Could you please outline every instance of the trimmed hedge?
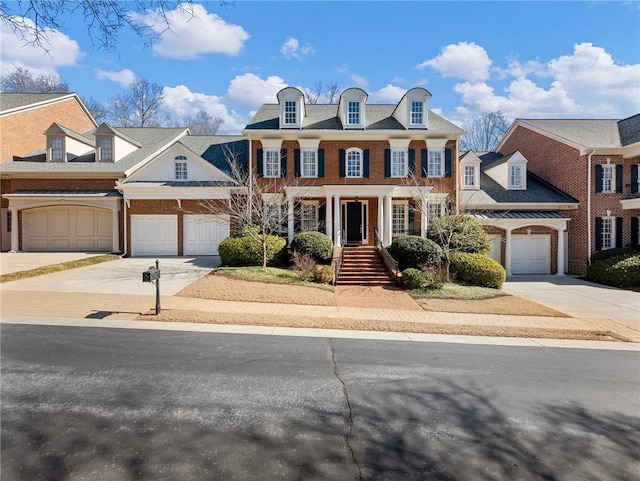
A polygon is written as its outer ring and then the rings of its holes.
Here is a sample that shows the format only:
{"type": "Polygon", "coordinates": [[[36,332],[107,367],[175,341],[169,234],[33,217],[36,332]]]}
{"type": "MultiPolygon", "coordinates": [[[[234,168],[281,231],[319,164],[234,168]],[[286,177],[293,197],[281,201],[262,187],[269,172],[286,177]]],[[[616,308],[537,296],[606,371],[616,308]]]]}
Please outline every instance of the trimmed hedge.
{"type": "Polygon", "coordinates": [[[593,263],[604,260],[614,257],[625,257],[637,255],[640,255],[640,251],[636,249],[628,247],[618,248],[604,250],[594,253],[591,258],[591,262],[593,263]]]}
{"type": "Polygon", "coordinates": [[[421,287],[426,284],[426,279],[424,273],[420,270],[413,268],[408,268],[402,271],[402,287],[406,289],[417,289],[421,287]]]}
{"type": "MultiPolygon", "coordinates": [[[[229,237],[220,242],[219,249],[219,253],[222,265],[235,267],[248,266],[262,266],[263,258],[262,244],[259,240],[253,237],[229,237]]],[[[287,258],[286,243],[286,239],[276,236],[269,235],[266,239],[267,251],[267,265],[272,266],[281,266],[285,264],[287,258]]]]}
{"type": "Polygon", "coordinates": [[[450,259],[450,271],[459,282],[471,285],[500,289],[506,278],[506,273],[504,268],[496,261],[483,254],[452,253],[450,259]]]}
{"type": "Polygon", "coordinates": [[[297,252],[301,254],[309,254],[317,263],[324,264],[328,264],[331,262],[333,250],[333,242],[330,237],[323,233],[314,231],[308,231],[297,234],[291,242],[290,248],[293,252],[297,252]]]}
{"type": "Polygon", "coordinates": [[[617,256],[596,262],[588,267],[586,278],[587,280],[616,287],[623,287],[640,286],[640,254],[628,256],[617,256]]]}
{"type": "Polygon", "coordinates": [[[411,268],[417,268],[423,265],[434,265],[439,263],[442,258],[443,252],[440,246],[431,240],[413,235],[407,235],[394,239],[388,250],[391,255],[398,263],[400,270],[411,268]]]}
{"type": "Polygon", "coordinates": [[[486,254],[490,249],[491,245],[487,234],[480,222],[466,214],[458,214],[435,218],[429,221],[428,232],[428,238],[432,240],[450,252],[456,252],[486,254]]]}

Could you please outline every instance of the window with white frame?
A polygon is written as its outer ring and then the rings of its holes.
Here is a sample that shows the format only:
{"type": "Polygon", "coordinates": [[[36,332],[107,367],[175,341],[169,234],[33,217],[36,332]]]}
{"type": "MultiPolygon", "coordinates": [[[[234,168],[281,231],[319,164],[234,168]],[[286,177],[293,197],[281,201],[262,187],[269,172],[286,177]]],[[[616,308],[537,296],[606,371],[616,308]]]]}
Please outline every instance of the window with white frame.
{"type": "Polygon", "coordinates": [[[288,125],[297,124],[297,105],[295,101],[285,101],[284,110],[284,123],[288,125]]]}
{"type": "Polygon", "coordinates": [[[392,150],[391,153],[391,177],[407,177],[407,156],[406,151],[392,150]]]}
{"type": "Polygon", "coordinates": [[[318,176],[317,163],[317,151],[313,150],[303,150],[301,153],[301,176],[314,178],[318,176]]]}
{"type": "Polygon", "coordinates": [[[272,177],[270,178],[280,177],[280,152],[277,150],[264,150],[264,166],[263,173],[264,177],[272,177]]]}
{"type": "Polygon", "coordinates": [[[476,166],[470,165],[464,166],[463,183],[463,187],[468,188],[476,187],[476,166]]]}
{"type": "Polygon", "coordinates": [[[101,161],[113,161],[113,143],[111,137],[98,137],[99,159],[101,161]]]}
{"type": "Polygon", "coordinates": [[[301,203],[301,216],[300,223],[302,231],[318,231],[318,202],[305,202],[307,201],[301,203]]]}
{"type": "Polygon", "coordinates": [[[615,217],[603,217],[602,220],[601,240],[602,250],[611,249],[615,247],[615,217]]]}
{"type": "Polygon", "coordinates": [[[423,102],[419,101],[411,101],[410,122],[411,125],[423,125],[423,102]]]}
{"type": "Polygon", "coordinates": [[[428,164],[427,173],[428,177],[444,177],[444,149],[438,150],[431,150],[431,148],[428,152],[428,164]]]}
{"type": "Polygon", "coordinates": [[[345,167],[346,173],[346,177],[350,177],[354,178],[362,177],[363,173],[362,166],[362,152],[358,149],[353,149],[346,152],[345,167]]]}
{"type": "Polygon", "coordinates": [[[428,219],[432,219],[442,217],[443,213],[443,205],[440,203],[431,203],[431,201],[428,205],[427,211],[427,215],[428,219]]]}
{"type": "Polygon", "coordinates": [[[392,236],[397,237],[401,236],[406,235],[408,228],[408,220],[407,209],[408,205],[405,203],[392,203],[392,236]]]}
{"type": "Polygon", "coordinates": [[[615,192],[615,165],[602,165],[602,193],[611,193],[615,192]]]}
{"type": "Polygon", "coordinates": [[[50,161],[64,161],[64,137],[49,137],[48,142],[48,146],[50,153],[50,161]]]}
{"type": "Polygon", "coordinates": [[[358,125],[361,123],[360,118],[360,101],[348,101],[347,106],[347,125],[358,125]]]}
{"type": "Polygon", "coordinates": [[[286,232],[288,228],[287,226],[288,220],[286,211],[287,207],[285,203],[271,201],[271,202],[266,201],[263,205],[264,211],[264,218],[262,224],[269,227],[275,232],[281,233],[286,232]]]}
{"type": "Polygon", "coordinates": [[[518,165],[511,165],[510,167],[509,188],[521,188],[524,186],[523,179],[523,170],[522,166],[518,165]]]}
{"type": "Polygon", "coordinates": [[[174,161],[175,173],[175,181],[186,181],[188,177],[187,164],[187,156],[180,155],[175,157],[174,161]]]}

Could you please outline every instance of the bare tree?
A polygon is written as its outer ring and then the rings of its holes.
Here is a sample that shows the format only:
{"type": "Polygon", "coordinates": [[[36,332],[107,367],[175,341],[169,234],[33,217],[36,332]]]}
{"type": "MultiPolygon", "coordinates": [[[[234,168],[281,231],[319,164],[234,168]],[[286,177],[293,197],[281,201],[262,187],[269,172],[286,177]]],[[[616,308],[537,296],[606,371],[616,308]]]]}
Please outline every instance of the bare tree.
{"type": "Polygon", "coordinates": [[[0,87],[2,92],[17,93],[69,93],[68,85],[55,73],[43,74],[45,73],[36,74],[29,69],[21,66],[16,66],[3,77],[0,82],[0,87]]]}
{"type": "Polygon", "coordinates": [[[311,88],[305,89],[305,96],[308,104],[314,104],[322,103],[331,104],[337,103],[340,94],[338,84],[334,82],[328,85],[326,89],[324,88],[323,84],[320,80],[311,88]]]}
{"type": "MultiPolygon", "coordinates": [[[[145,14],[149,9],[157,12],[159,20],[166,29],[170,29],[169,15],[175,8],[194,16],[193,0],[130,0],[126,2],[111,0],[0,0],[0,21],[28,44],[38,46],[47,52],[49,43],[48,37],[52,29],[65,31],[65,21],[74,16],[82,16],[92,44],[98,48],[113,49],[117,43],[122,32],[126,30],[132,31],[140,37],[147,47],[158,37],[148,26],[138,23],[132,13],[145,14]]],[[[234,1],[219,1],[220,5],[234,4],[234,1]]]]}
{"type": "Polygon", "coordinates": [[[328,86],[325,96],[328,104],[337,104],[340,97],[340,89],[337,83],[334,82],[328,86]]]}
{"type": "Polygon", "coordinates": [[[93,97],[85,98],[86,97],[81,97],[82,102],[89,111],[97,123],[100,124],[108,119],[109,112],[107,106],[97,100],[93,97]]]}
{"type": "Polygon", "coordinates": [[[466,135],[461,138],[460,143],[460,150],[465,151],[472,150],[476,152],[485,152],[492,151],[506,132],[509,124],[502,112],[499,111],[495,112],[483,112],[480,118],[473,121],[467,125],[465,125],[466,135]]]}
{"type": "Polygon", "coordinates": [[[192,135],[215,135],[219,129],[224,123],[224,119],[217,117],[213,118],[204,110],[199,110],[195,115],[185,119],[185,125],[189,128],[192,135]]]}
{"type": "Polygon", "coordinates": [[[169,121],[169,115],[164,109],[163,102],[164,96],[163,87],[156,83],[150,82],[144,78],[133,82],[126,91],[109,101],[109,107],[110,117],[116,126],[125,127],[157,127],[166,126],[169,121]]]}

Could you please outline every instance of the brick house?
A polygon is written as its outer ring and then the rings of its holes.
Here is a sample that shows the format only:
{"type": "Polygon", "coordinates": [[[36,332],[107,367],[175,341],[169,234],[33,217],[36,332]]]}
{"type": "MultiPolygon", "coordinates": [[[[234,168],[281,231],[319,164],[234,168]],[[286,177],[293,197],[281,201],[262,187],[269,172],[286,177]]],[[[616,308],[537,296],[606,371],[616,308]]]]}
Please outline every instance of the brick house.
{"type": "Polygon", "coordinates": [[[571,213],[571,221],[568,226],[568,272],[584,276],[591,254],[602,250],[620,247],[638,247],[639,237],[640,198],[638,194],[640,161],[640,114],[621,120],[541,120],[519,119],[513,123],[497,147],[497,151],[505,155],[517,151],[526,157],[528,170],[543,181],[551,184],[579,202],[577,210],[571,213]]]}
{"type": "Polygon", "coordinates": [[[191,136],[185,128],[114,128],[105,123],[86,132],[78,132],[55,122],[46,129],[42,148],[25,156],[0,164],[2,201],[10,219],[2,234],[3,250],[26,251],[88,251],[121,253],[135,255],[216,255],[218,242],[229,235],[229,220],[219,216],[206,215],[209,211],[201,200],[222,201],[228,198],[235,184],[231,178],[214,164],[225,161],[220,145],[246,151],[246,141],[240,136],[191,136]]]}

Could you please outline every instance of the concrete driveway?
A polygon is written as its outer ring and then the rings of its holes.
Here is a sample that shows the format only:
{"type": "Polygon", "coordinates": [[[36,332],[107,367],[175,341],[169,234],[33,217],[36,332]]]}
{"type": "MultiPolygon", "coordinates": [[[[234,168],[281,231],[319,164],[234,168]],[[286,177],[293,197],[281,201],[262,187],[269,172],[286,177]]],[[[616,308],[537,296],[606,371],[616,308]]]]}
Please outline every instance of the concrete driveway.
{"type": "Polygon", "coordinates": [[[17,252],[11,253],[3,251],[0,255],[0,274],[3,275],[15,272],[30,270],[50,265],[56,264],[97,256],[102,254],[93,252],[89,253],[77,252],[60,252],[52,253],[48,252],[28,253],[17,252]]]}
{"type": "MultiPolygon", "coordinates": [[[[1,284],[0,291],[28,291],[141,295],[155,295],[155,287],[151,284],[142,282],[142,272],[155,263],[156,257],[152,258],[124,258],[98,264],[1,284]]],[[[160,257],[161,281],[161,293],[164,297],[173,295],[191,283],[210,272],[214,267],[220,264],[219,257],[213,256],[203,256],[199,257],[160,257]]],[[[63,256],[55,257],[49,254],[44,265],[64,262],[63,256]]],[[[7,256],[29,255],[18,253],[7,256]]]]}
{"type": "Polygon", "coordinates": [[[503,286],[503,290],[510,294],[528,299],[568,314],[574,317],[585,318],[598,318],[631,321],[640,327],[640,293],[596,284],[569,276],[520,275],[509,277],[503,286]]]}

